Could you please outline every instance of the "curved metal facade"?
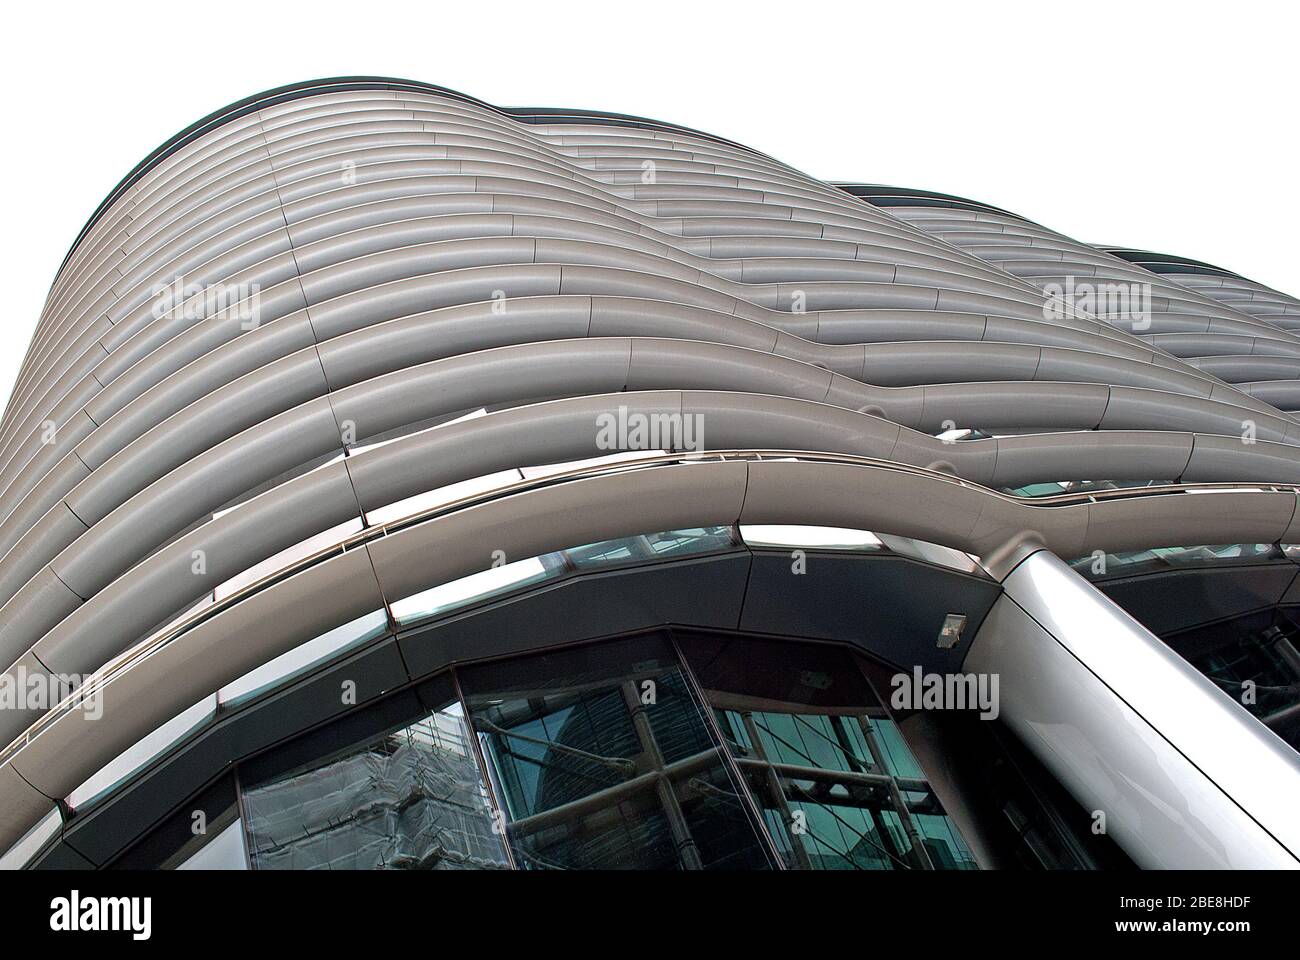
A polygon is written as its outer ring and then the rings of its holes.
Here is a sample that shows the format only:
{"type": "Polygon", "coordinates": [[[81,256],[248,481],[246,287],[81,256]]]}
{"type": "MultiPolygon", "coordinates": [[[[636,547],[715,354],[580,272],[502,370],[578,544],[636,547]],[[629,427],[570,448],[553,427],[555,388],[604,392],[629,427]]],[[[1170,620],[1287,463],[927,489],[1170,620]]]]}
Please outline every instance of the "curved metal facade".
{"type": "Polygon", "coordinates": [[[1154,260],[1091,248],[995,208],[925,193],[826,184],[730,140],[636,118],[547,110],[502,110],[453,92],[404,81],[354,80],[291,87],[232,105],[161,147],[96,212],[56,278],[0,427],[0,658],[9,675],[103,675],[123,706],[91,733],[43,710],[0,710],[0,848],[13,842],[101,764],[198,698],[326,629],[492,563],[597,540],[700,524],[795,523],[882,530],[971,552],[1003,574],[1028,550],[1045,547],[1065,558],[1169,543],[1300,542],[1294,484],[1300,483],[1300,302],[1213,268],[1164,270],[1154,260]],[[451,512],[405,515],[391,505],[503,471],[516,471],[495,498],[451,512]],[[1161,483],[1145,497],[1081,496],[1041,504],[1006,492],[1037,483],[1081,480],[1161,483]],[[1143,289],[1120,312],[1092,311],[1053,288],[1071,278],[1143,289]],[[544,482],[519,469],[632,451],[642,458],[615,472],[578,467],[544,482]],[[629,439],[624,428],[636,417],[668,432],[629,439]],[[1187,496],[1197,482],[1223,485],[1216,497],[1187,496]]]}
{"type": "Polygon", "coordinates": [[[1015,215],[954,198],[947,201],[922,192],[846,184],[847,190],[886,207],[890,212],[1044,290],[1059,290],[1068,282],[1150,289],[1145,316],[1135,319],[1121,310],[1095,310],[1098,316],[1133,332],[1138,338],[1194,368],[1227,382],[1242,392],[1288,412],[1300,407],[1300,386],[1296,381],[1297,318],[1300,305],[1295,299],[1215,267],[1184,259],[1096,247],[1077,241],[1015,215]]]}

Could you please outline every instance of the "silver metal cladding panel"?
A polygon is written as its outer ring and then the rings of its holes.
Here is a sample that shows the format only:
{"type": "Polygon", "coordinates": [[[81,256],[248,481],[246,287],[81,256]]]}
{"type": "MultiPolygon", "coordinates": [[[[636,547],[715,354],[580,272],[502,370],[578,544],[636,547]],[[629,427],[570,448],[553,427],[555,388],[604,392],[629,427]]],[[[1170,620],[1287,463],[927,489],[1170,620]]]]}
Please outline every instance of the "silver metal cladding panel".
{"type": "MultiPolygon", "coordinates": [[[[710,522],[828,523],[917,536],[981,554],[994,568],[1041,544],[1060,552],[1298,536],[1294,490],[1233,490],[1212,497],[1170,493],[1042,509],[987,489],[1043,481],[1090,479],[1280,483],[1300,482],[1300,423],[1283,409],[1297,393],[1281,376],[1300,355],[1296,301],[1219,271],[1178,280],[1156,276],[1153,326],[1140,332],[1082,308],[1059,309],[1047,286],[1063,268],[1129,282],[1150,270],[1001,213],[876,206],[721,137],[655,122],[520,114],[423,84],[341,90],[307,84],[284,102],[257,102],[141,166],[89,223],[55,280],[0,426],[0,668],[92,672],[138,644],[178,607],[331,526],[435,487],[501,470],[597,456],[595,418],[620,408],[700,418],[703,450],[802,450],[828,459],[662,466],[540,488],[375,539],[348,561],[294,574],[294,587],[243,596],[204,626],[254,660],[274,656],[314,612],[286,606],[273,631],[239,634],[242,617],[279,597],[308,597],[337,570],[373,558],[383,600],[477,569],[474,551],[498,540],[515,555],[623,534],[710,522]],[[1010,435],[952,444],[932,435],[955,425],[1010,435]],[[442,421],[481,407],[490,414],[446,427],[442,421]],[[211,560],[202,576],[186,560],[198,548],[211,560]],[[234,297],[207,308],[214,288],[234,297]],[[162,289],[181,293],[160,310],[162,289]]],[[[0,846],[49,808],[15,772],[23,764],[57,794],[74,769],[33,763],[1,766],[0,846]]],[[[159,704],[176,704],[223,671],[212,644],[186,661],[182,645],[151,667],[190,671],[159,704]]],[[[21,736],[37,716],[19,710],[0,718],[0,741],[21,736]]],[[[142,707],[113,736],[128,737],[159,717],[142,707]]]]}

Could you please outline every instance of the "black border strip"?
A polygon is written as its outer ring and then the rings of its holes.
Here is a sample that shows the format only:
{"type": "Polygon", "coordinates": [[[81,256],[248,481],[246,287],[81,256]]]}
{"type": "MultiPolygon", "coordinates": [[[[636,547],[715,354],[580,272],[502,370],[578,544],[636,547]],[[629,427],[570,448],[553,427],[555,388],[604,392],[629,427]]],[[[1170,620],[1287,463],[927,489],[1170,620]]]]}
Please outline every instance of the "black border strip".
{"type": "Polygon", "coordinates": [[[833,182],[834,186],[854,196],[881,207],[894,206],[932,206],[992,213],[1008,217],[1033,226],[1042,226],[1025,217],[995,206],[940,192],[911,188],[906,188],[886,185],[845,182],[833,182]]]}
{"type": "Polygon", "coordinates": [[[1129,248],[1111,247],[1102,246],[1098,248],[1105,252],[1158,274],[1170,274],[1175,273],[1213,275],[1253,282],[1235,272],[1201,261],[1179,256],[1129,248]]]}

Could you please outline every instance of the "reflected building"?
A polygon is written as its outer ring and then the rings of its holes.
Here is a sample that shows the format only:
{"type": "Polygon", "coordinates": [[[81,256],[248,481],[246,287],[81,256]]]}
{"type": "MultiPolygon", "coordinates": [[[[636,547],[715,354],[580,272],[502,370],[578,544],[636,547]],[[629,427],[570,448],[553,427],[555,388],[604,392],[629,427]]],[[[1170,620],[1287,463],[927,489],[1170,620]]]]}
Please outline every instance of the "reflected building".
{"type": "Polygon", "coordinates": [[[818,181],[749,146],[668,123],[582,110],[501,108],[428,83],[340,77],[260,93],[198,121],[141,162],[96,210],[58,272],[0,426],[0,863],[4,868],[342,870],[866,870],[1276,868],[1297,866],[1300,723],[1300,302],[1230,271],[1177,256],[1089,245],[982,202],[907,188],[818,181]]]}

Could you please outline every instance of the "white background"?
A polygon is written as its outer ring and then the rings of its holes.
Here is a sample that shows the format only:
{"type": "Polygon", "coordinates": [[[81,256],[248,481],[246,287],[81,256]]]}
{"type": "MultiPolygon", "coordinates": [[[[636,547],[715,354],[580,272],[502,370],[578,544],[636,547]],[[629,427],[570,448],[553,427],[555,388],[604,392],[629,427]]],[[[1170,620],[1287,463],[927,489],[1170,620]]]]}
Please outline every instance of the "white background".
{"type": "Polygon", "coordinates": [[[0,397],[7,398],[55,271],[83,223],[118,180],[158,144],[210,111],[264,89],[306,79],[349,74],[393,75],[448,86],[495,104],[594,108],[676,122],[740,141],[820,178],[884,183],[949,192],[1006,208],[1084,241],[1138,247],[1202,259],[1300,296],[1300,264],[1294,239],[1300,213],[1295,174],[1300,165],[1298,15],[1290,4],[1241,2],[931,3],[679,3],[668,0],[553,3],[194,3],[19,4],[7,14],[8,41],[1,64],[6,140],[0,155],[6,211],[2,254],[5,312],[0,319],[0,397]]]}

